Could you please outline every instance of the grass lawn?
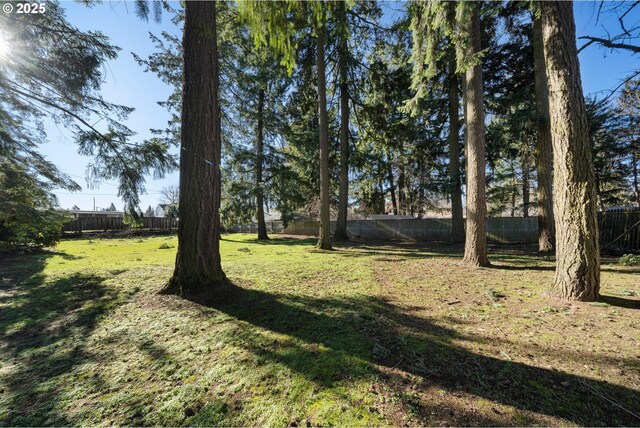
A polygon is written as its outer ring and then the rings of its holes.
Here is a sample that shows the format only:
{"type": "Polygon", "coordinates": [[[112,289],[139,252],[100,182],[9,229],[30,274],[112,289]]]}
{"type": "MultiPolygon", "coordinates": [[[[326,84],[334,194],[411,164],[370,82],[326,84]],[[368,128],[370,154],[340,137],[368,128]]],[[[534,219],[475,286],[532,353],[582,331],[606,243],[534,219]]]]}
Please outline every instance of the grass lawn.
{"type": "Polygon", "coordinates": [[[352,243],[329,253],[313,249],[315,241],[281,237],[259,244],[249,235],[226,235],[221,246],[224,270],[240,288],[237,302],[213,308],[157,293],[171,275],[177,242],[175,237],[63,241],[55,251],[0,259],[0,425],[406,425],[640,425],[640,289],[640,269],[605,260],[602,276],[602,303],[566,303],[550,299],[543,294],[553,278],[553,262],[523,248],[499,247],[490,249],[494,268],[473,270],[461,266],[462,247],[443,244],[396,244],[352,243]]]}

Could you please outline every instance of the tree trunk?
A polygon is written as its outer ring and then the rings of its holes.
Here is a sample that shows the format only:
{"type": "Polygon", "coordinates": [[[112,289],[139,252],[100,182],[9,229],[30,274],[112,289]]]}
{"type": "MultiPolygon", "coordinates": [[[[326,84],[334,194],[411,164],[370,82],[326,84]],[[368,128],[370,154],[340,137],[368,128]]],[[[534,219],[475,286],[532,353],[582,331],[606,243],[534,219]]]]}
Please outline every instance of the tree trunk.
{"type": "Polygon", "coordinates": [[[388,180],[389,182],[391,199],[392,203],[393,215],[398,215],[398,206],[396,196],[396,191],[395,187],[391,156],[388,154],[387,156],[388,160],[387,164],[388,180]]]}
{"type": "MultiPolygon", "coordinates": [[[[462,198],[460,163],[460,151],[459,132],[460,128],[459,113],[459,93],[458,86],[459,78],[456,72],[457,66],[455,55],[455,50],[451,49],[449,56],[449,90],[448,94],[449,102],[449,167],[452,223],[452,231],[451,240],[455,243],[459,243],[464,242],[465,237],[462,198]]],[[[455,1],[449,4],[451,19],[455,16],[455,1]]]]}
{"type": "Polygon", "coordinates": [[[349,180],[348,174],[349,170],[349,103],[348,80],[348,54],[347,33],[346,2],[341,2],[339,10],[339,18],[342,22],[343,28],[340,32],[339,56],[340,90],[340,110],[341,118],[340,151],[340,172],[339,195],[338,214],[336,228],[334,238],[338,241],[348,241],[347,226],[348,202],[349,180]]]}
{"type": "MultiPolygon", "coordinates": [[[[465,119],[467,166],[467,222],[464,259],[465,264],[473,266],[491,266],[487,257],[486,232],[485,159],[483,89],[481,64],[474,65],[466,70],[465,100],[465,119]]],[[[474,3],[472,16],[469,21],[468,28],[470,39],[468,51],[469,57],[481,51],[480,34],[479,4],[474,3]]]]}
{"type": "Polygon", "coordinates": [[[377,199],[375,204],[376,208],[374,212],[376,214],[386,214],[386,193],[384,190],[383,178],[378,178],[378,192],[377,199]]]}
{"type": "Polygon", "coordinates": [[[527,155],[525,155],[522,160],[522,186],[523,208],[523,217],[528,219],[529,215],[530,194],[529,183],[529,159],[527,155]]]}
{"type": "Polygon", "coordinates": [[[268,240],[269,238],[267,234],[264,209],[264,190],[263,175],[264,153],[264,143],[263,139],[264,117],[265,88],[261,86],[259,90],[258,109],[257,137],[256,144],[256,199],[257,211],[258,233],[258,240],[268,240]]]}
{"type": "Polygon", "coordinates": [[[599,205],[600,210],[603,211],[605,210],[604,205],[604,201],[602,197],[602,193],[603,191],[602,187],[602,183],[598,174],[596,172],[595,174],[595,186],[597,205],[599,205]]]}
{"type": "Polygon", "coordinates": [[[420,168],[419,183],[420,183],[419,187],[417,204],[418,218],[425,218],[426,208],[426,197],[425,168],[422,164],[420,168]]]}
{"type": "Polygon", "coordinates": [[[317,248],[331,251],[330,220],[329,176],[328,137],[328,123],[326,103],[325,57],[324,53],[325,37],[326,39],[324,23],[321,23],[317,29],[316,45],[317,49],[317,73],[318,95],[319,138],[320,142],[320,227],[317,248]]]}
{"type": "Polygon", "coordinates": [[[555,230],[553,206],[552,179],[552,172],[553,158],[549,117],[549,95],[544,55],[541,18],[533,21],[533,39],[537,120],[536,166],[538,179],[537,196],[538,242],[540,252],[553,252],[555,243],[555,230]]]}
{"type": "Polygon", "coordinates": [[[403,157],[403,151],[401,146],[400,155],[398,163],[398,186],[397,190],[398,198],[398,213],[405,216],[407,211],[406,208],[407,203],[406,198],[406,190],[405,169],[403,157]]]}
{"type": "Polygon", "coordinates": [[[516,173],[515,169],[512,164],[512,175],[511,196],[511,217],[515,217],[516,207],[517,192],[518,192],[516,180],[516,173]]]}
{"type": "Polygon", "coordinates": [[[634,150],[632,154],[633,172],[633,184],[635,197],[636,201],[636,205],[640,207],[640,190],[638,176],[638,151],[634,150]]]}
{"type": "Polygon", "coordinates": [[[216,2],[186,2],[185,7],[185,17],[183,41],[183,77],[180,166],[180,220],[178,226],[178,247],[174,272],[163,292],[188,297],[223,298],[223,290],[228,284],[222,269],[219,249],[220,229],[219,211],[221,191],[220,161],[221,157],[221,135],[219,103],[219,78],[216,24],[216,2]]]}
{"type": "Polygon", "coordinates": [[[556,227],[556,253],[557,265],[552,293],[561,299],[588,301],[596,300],[599,296],[600,276],[595,176],[588,130],[587,118],[580,77],[572,2],[540,2],[542,14],[542,25],[545,61],[550,95],[549,102],[551,132],[554,158],[554,204],[556,227]]]}

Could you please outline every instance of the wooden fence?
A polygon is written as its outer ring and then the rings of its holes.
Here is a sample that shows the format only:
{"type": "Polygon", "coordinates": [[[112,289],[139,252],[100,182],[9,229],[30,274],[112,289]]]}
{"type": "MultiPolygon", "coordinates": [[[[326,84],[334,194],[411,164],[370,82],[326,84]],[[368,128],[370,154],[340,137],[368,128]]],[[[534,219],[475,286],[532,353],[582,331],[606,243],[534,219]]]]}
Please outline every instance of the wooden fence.
{"type": "Polygon", "coordinates": [[[600,244],[602,250],[610,248],[619,250],[640,251],[640,210],[636,211],[630,211],[608,212],[599,213],[599,222],[600,244]]]}
{"type": "MultiPolygon", "coordinates": [[[[127,230],[132,229],[130,225],[123,222],[123,217],[79,217],[63,225],[62,232],[71,233],[96,232],[99,231],[114,231],[127,230]]],[[[178,218],[160,217],[144,217],[140,219],[142,226],[134,228],[141,230],[160,230],[171,231],[177,229],[178,223],[178,218]]]]}
{"type": "MultiPolygon", "coordinates": [[[[349,233],[365,238],[384,239],[447,240],[450,235],[450,219],[403,219],[401,220],[349,220],[348,225],[349,233]]],[[[640,251],[640,211],[624,211],[620,212],[603,212],[598,215],[600,239],[601,249],[614,248],[618,250],[640,251]]],[[[490,240],[500,242],[537,242],[537,221],[536,217],[526,218],[506,218],[488,218],[488,236],[490,240]]],[[[124,223],[122,217],[80,217],[63,225],[63,232],[74,233],[129,230],[131,226],[124,223]]],[[[271,221],[266,223],[268,232],[311,235],[318,234],[318,222],[291,222],[286,229],[280,221],[271,221]]],[[[142,225],[135,229],[157,231],[172,231],[178,228],[178,218],[166,218],[146,217],[141,219],[142,225]]],[[[229,229],[235,232],[257,233],[257,223],[234,226],[229,229]]],[[[332,222],[333,230],[336,222],[332,222]]]]}
{"type": "MultiPolygon", "coordinates": [[[[451,230],[451,224],[449,219],[390,219],[388,220],[349,220],[347,224],[348,231],[351,235],[371,239],[385,239],[394,240],[401,239],[431,241],[445,241],[450,238],[451,230]]],[[[609,248],[624,251],[636,252],[640,251],[640,211],[626,211],[624,212],[601,212],[598,216],[599,222],[600,246],[604,250],[609,248]]],[[[487,219],[487,236],[490,241],[507,243],[511,242],[530,243],[537,242],[538,225],[536,217],[523,218],[519,217],[498,217],[487,219]]],[[[282,233],[298,235],[318,235],[318,223],[314,221],[302,221],[290,223],[286,229],[280,221],[266,222],[268,233],[282,233]]],[[[230,230],[234,232],[251,233],[257,233],[257,223],[233,226],[230,230]]],[[[331,221],[332,232],[335,228],[335,222],[331,221]]]]}
{"type": "MultiPolygon", "coordinates": [[[[428,218],[426,219],[387,219],[365,220],[348,220],[347,225],[347,231],[350,236],[368,239],[421,241],[448,241],[451,236],[451,220],[447,218],[428,218]]],[[[532,243],[537,242],[537,217],[524,218],[519,217],[487,218],[487,237],[491,242],[514,243],[532,243]]],[[[317,235],[319,228],[318,221],[298,221],[290,223],[285,229],[281,221],[266,222],[268,233],[282,233],[296,235],[317,235]]],[[[257,233],[257,223],[237,225],[230,228],[232,232],[251,233],[257,233]]],[[[335,232],[336,222],[331,220],[331,231],[335,232]]]]}

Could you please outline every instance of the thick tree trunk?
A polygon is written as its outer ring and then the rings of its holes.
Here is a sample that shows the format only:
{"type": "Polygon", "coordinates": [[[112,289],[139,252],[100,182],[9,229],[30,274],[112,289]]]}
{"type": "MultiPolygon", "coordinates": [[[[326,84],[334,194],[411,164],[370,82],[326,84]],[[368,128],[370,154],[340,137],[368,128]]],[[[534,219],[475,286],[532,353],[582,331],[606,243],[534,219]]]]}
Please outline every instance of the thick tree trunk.
{"type": "Polygon", "coordinates": [[[189,297],[224,298],[223,290],[228,284],[222,269],[219,249],[220,229],[219,211],[221,192],[220,160],[221,156],[221,130],[220,126],[218,56],[216,26],[216,2],[187,2],[185,6],[185,19],[183,41],[183,83],[181,129],[180,180],[180,219],[178,229],[178,247],[174,272],[163,292],[189,297]]]}
{"type": "MultiPolygon", "coordinates": [[[[340,32],[339,58],[340,88],[340,111],[341,117],[340,150],[340,172],[339,195],[338,214],[334,239],[338,241],[348,241],[347,226],[348,202],[349,180],[348,174],[349,170],[349,103],[348,80],[348,53],[347,32],[344,30],[340,32]]],[[[345,29],[347,24],[346,11],[347,6],[346,2],[341,2],[339,10],[340,18],[345,29]]]]}
{"type": "MultiPolygon", "coordinates": [[[[460,162],[460,151],[459,132],[460,128],[459,113],[459,77],[456,72],[457,66],[455,55],[455,50],[451,49],[449,53],[449,89],[448,93],[449,103],[449,170],[452,220],[452,231],[451,240],[455,243],[459,243],[464,242],[465,237],[462,198],[460,162]]],[[[455,1],[449,4],[451,20],[455,17],[455,1]]]]}
{"type": "Polygon", "coordinates": [[[552,1],[541,3],[544,52],[550,97],[549,102],[551,132],[554,158],[554,204],[556,227],[556,252],[557,266],[552,292],[557,297],[570,300],[592,301],[598,299],[600,282],[600,264],[596,207],[596,193],[595,176],[588,130],[587,118],[580,77],[572,2],[552,1]]]}
{"type": "Polygon", "coordinates": [[[553,158],[549,117],[549,95],[544,55],[541,19],[537,18],[533,23],[533,38],[537,121],[536,165],[538,178],[537,197],[538,243],[540,252],[553,252],[555,243],[555,230],[553,206],[552,179],[552,172],[553,158]]]}
{"type": "MultiPolygon", "coordinates": [[[[486,233],[485,158],[484,113],[483,99],[482,68],[480,63],[466,70],[465,101],[466,107],[465,111],[467,168],[467,222],[464,259],[465,263],[472,266],[491,266],[487,257],[486,233]]],[[[470,37],[469,56],[481,51],[480,34],[479,4],[474,3],[472,16],[467,29],[470,37]]]]}
{"type": "Polygon", "coordinates": [[[264,114],[265,90],[262,86],[259,90],[258,109],[257,137],[256,144],[256,199],[257,211],[258,233],[258,240],[268,240],[267,230],[265,221],[264,204],[264,190],[263,175],[264,153],[264,145],[263,134],[264,122],[263,118],[264,114]]]}
{"type": "Polygon", "coordinates": [[[326,102],[325,56],[324,52],[325,38],[326,40],[324,22],[317,27],[316,47],[318,96],[319,135],[320,145],[320,227],[317,248],[331,251],[330,218],[329,179],[328,134],[328,123],[326,102]]]}

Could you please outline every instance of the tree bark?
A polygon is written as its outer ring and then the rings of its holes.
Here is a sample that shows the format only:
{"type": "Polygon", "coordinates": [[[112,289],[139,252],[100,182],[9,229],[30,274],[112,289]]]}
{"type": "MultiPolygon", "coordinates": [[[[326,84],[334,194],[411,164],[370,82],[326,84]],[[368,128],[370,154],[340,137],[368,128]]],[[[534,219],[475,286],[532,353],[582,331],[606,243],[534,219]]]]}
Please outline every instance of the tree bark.
{"type": "Polygon", "coordinates": [[[633,184],[635,197],[636,201],[636,205],[640,207],[640,189],[638,177],[638,150],[634,150],[632,154],[633,174],[633,184]]]}
{"type": "Polygon", "coordinates": [[[264,118],[265,88],[261,86],[259,90],[258,105],[257,139],[256,140],[256,198],[257,212],[258,234],[258,240],[269,240],[266,227],[264,208],[264,190],[263,175],[264,153],[264,142],[263,138],[264,118]]]}
{"type": "Polygon", "coordinates": [[[398,213],[405,216],[407,212],[406,189],[405,170],[402,146],[400,152],[398,163],[398,186],[397,190],[398,198],[398,213]]]}
{"type": "MultiPolygon", "coordinates": [[[[452,223],[452,231],[451,240],[455,243],[459,243],[464,242],[465,237],[462,198],[460,163],[459,128],[460,130],[459,113],[459,98],[457,66],[455,56],[455,51],[451,50],[449,58],[449,90],[448,94],[449,100],[449,168],[451,201],[452,223]]],[[[455,6],[453,2],[451,4],[455,6]]]]}
{"type": "Polygon", "coordinates": [[[557,264],[552,294],[560,298],[570,300],[592,301],[598,299],[600,282],[600,264],[596,207],[596,193],[595,176],[584,99],[581,85],[572,2],[540,2],[545,61],[550,95],[549,101],[550,121],[554,163],[554,202],[556,234],[556,254],[557,264]]]}
{"type": "Polygon", "coordinates": [[[319,238],[316,247],[320,249],[331,250],[330,221],[329,176],[328,137],[328,121],[326,103],[325,53],[324,55],[324,48],[326,36],[324,22],[317,27],[317,32],[316,41],[318,100],[319,133],[320,147],[320,221],[319,238]]]}
{"type": "Polygon", "coordinates": [[[376,209],[374,211],[375,214],[386,214],[386,205],[385,207],[386,199],[386,193],[384,190],[383,178],[378,178],[378,191],[375,205],[376,209]]]}
{"type": "MultiPolygon", "coordinates": [[[[482,71],[481,63],[466,69],[465,102],[465,121],[467,165],[467,222],[464,259],[465,263],[472,266],[491,266],[487,257],[486,232],[486,217],[485,174],[485,154],[484,117],[482,71]]],[[[467,28],[470,38],[468,53],[469,57],[481,51],[480,34],[479,4],[475,3],[470,7],[473,7],[473,13],[467,28]]]]}
{"type": "Polygon", "coordinates": [[[518,193],[517,185],[516,180],[516,172],[515,168],[512,163],[511,167],[512,173],[511,199],[511,214],[510,212],[511,217],[515,217],[516,207],[516,201],[518,193]]]}
{"type": "Polygon", "coordinates": [[[340,172],[339,195],[338,214],[334,239],[338,241],[348,241],[347,226],[348,202],[349,180],[349,122],[350,122],[348,82],[348,44],[346,27],[347,23],[346,10],[347,6],[346,2],[341,2],[339,9],[339,19],[341,20],[343,28],[340,32],[339,56],[338,63],[340,78],[340,112],[341,116],[340,143],[340,172]]]}
{"type": "Polygon", "coordinates": [[[538,178],[537,197],[538,243],[540,252],[553,252],[555,244],[555,232],[552,185],[552,172],[553,158],[549,117],[549,94],[544,55],[541,18],[534,18],[533,27],[533,36],[535,84],[537,116],[536,120],[537,124],[536,165],[538,178]]]}
{"type": "Polygon", "coordinates": [[[420,183],[419,188],[417,204],[417,210],[419,218],[426,218],[426,205],[425,172],[425,168],[422,164],[420,168],[419,183],[420,183]]]}
{"type": "Polygon", "coordinates": [[[221,190],[220,160],[221,156],[221,135],[219,103],[219,76],[215,2],[186,2],[185,7],[185,19],[183,39],[183,80],[181,125],[180,186],[179,204],[180,208],[180,219],[178,229],[178,247],[174,273],[163,291],[185,297],[223,298],[228,282],[222,269],[219,249],[220,231],[219,213],[221,190]]]}
{"type": "Polygon", "coordinates": [[[387,174],[390,188],[390,192],[392,204],[392,209],[393,215],[398,215],[398,207],[396,195],[396,190],[394,180],[391,155],[387,154],[388,161],[387,164],[387,174]]]}
{"type": "Polygon", "coordinates": [[[523,217],[528,219],[529,215],[530,196],[529,181],[529,160],[528,155],[524,155],[522,161],[522,184],[523,206],[523,217]]]}

